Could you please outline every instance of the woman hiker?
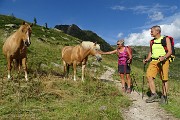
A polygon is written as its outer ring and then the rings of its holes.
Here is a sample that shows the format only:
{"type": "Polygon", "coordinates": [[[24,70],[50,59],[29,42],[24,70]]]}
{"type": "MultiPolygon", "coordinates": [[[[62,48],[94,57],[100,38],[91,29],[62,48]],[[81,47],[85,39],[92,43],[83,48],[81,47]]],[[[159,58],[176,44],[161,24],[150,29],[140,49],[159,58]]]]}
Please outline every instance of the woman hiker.
{"type": "Polygon", "coordinates": [[[130,64],[132,60],[132,54],[130,52],[129,48],[125,46],[124,45],[124,40],[118,40],[117,43],[117,49],[116,49],[112,51],[105,52],[101,52],[101,54],[118,54],[118,70],[120,77],[122,85],[122,91],[124,92],[131,93],[131,79],[130,74],[131,70],[130,68],[130,64]],[[126,81],[125,83],[125,77],[126,75],[127,85],[127,89],[126,89],[125,85],[126,81]]]}

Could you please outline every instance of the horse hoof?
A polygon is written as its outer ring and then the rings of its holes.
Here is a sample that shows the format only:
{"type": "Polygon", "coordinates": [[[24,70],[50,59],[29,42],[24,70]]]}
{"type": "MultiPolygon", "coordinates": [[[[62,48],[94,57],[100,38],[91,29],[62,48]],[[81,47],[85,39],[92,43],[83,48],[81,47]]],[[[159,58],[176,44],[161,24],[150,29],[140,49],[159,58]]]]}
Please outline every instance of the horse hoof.
{"type": "Polygon", "coordinates": [[[26,81],[28,81],[28,78],[25,78],[26,81]]]}
{"type": "Polygon", "coordinates": [[[7,80],[13,80],[13,77],[8,77],[7,80]]]}

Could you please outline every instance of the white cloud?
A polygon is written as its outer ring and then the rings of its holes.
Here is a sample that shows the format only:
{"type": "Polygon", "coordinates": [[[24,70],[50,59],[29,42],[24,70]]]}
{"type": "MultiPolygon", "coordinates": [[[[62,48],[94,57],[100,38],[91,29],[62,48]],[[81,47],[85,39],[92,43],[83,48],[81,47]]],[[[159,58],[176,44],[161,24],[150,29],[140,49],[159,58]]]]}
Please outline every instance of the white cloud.
{"type": "Polygon", "coordinates": [[[158,21],[163,19],[164,17],[163,13],[161,12],[156,12],[156,11],[152,13],[148,16],[152,21],[158,21]]]}
{"type": "Polygon", "coordinates": [[[130,9],[137,13],[144,14],[145,13],[149,13],[149,9],[150,10],[148,6],[139,5],[141,6],[137,6],[130,8],[128,9],[130,9]]]}
{"type": "Polygon", "coordinates": [[[115,6],[111,7],[113,10],[123,10],[127,9],[123,6],[115,6]]]}
{"type": "Polygon", "coordinates": [[[136,14],[147,14],[151,21],[158,21],[163,19],[164,17],[164,13],[168,12],[172,12],[176,10],[177,8],[177,6],[170,6],[166,5],[154,4],[156,5],[144,6],[146,5],[141,5],[133,7],[130,7],[118,6],[119,5],[111,7],[111,9],[116,10],[120,10],[122,11],[127,10],[131,10],[136,14]]]}
{"type": "MultiPolygon", "coordinates": [[[[176,19],[169,24],[160,24],[162,31],[162,35],[168,35],[173,37],[175,41],[175,47],[180,47],[180,33],[179,35],[180,31],[180,17],[177,17],[176,19]]],[[[150,35],[150,30],[144,30],[140,33],[132,33],[127,37],[125,39],[125,43],[128,45],[143,46],[149,46],[149,41],[153,38],[150,35]]]]}
{"type": "Polygon", "coordinates": [[[129,36],[125,38],[125,43],[126,45],[130,45],[133,46],[131,45],[136,46],[148,46],[149,44],[149,40],[151,39],[150,32],[149,30],[143,30],[142,33],[133,33],[129,35],[129,36]]]}
{"type": "Polygon", "coordinates": [[[121,38],[123,35],[123,33],[118,33],[117,38],[121,38]]]}
{"type": "Polygon", "coordinates": [[[178,44],[175,44],[175,47],[180,48],[180,43],[176,43],[178,44]]]}

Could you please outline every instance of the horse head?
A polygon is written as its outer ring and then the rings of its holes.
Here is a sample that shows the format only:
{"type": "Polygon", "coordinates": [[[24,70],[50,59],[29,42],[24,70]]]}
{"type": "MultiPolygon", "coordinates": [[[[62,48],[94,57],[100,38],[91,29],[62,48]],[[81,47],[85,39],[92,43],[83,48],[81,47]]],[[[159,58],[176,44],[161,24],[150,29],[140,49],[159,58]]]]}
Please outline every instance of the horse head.
{"type": "Polygon", "coordinates": [[[94,54],[95,58],[96,56],[97,61],[101,61],[102,59],[101,55],[99,51],[100,51],[100,45],[96,43],[94,43],[94,45],[92,49],[91,53],[94,54]]]}
{"type": "Polygon", "coordinates": [[[90,54],[94,56],[95,56],[98,61],[101,61],[102,59],[101,55],[99,51],[100,51],[100,45],[99,44],[88,41],[83,41],[82,44],[83,47],[90,50],[90,54]]]}
{"type": "Polygon", "coordinates": [[[20,28],[20,32],[24,33],[23,34],[23,39],[22,39],[25,46],[29,47],[31,43],[30,39],[32,31],[32,28],[33,24],[29,25],[28,23],[23,22],[23,23],[20,28]]]}

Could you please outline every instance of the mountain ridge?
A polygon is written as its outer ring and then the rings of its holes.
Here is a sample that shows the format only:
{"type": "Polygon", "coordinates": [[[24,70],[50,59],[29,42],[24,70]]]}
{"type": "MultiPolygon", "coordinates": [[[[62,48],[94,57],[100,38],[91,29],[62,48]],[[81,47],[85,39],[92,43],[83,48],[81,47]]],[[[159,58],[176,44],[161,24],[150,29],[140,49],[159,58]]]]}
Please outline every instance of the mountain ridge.
{"type": "Polygon", "coordinates": [[[99,44],[100,44],[102,50],[104,51],[108,51],[113,50],[112,46],[99,36],[94,32],[89,30],[81,30],[77,25],[73,24],[71,25],[54,25],[56,26],[54,28],[58,29],[64,32],[64,33],[72,36],[82,40],[84,41],[88,41],[97,42],[99,44]]]}

